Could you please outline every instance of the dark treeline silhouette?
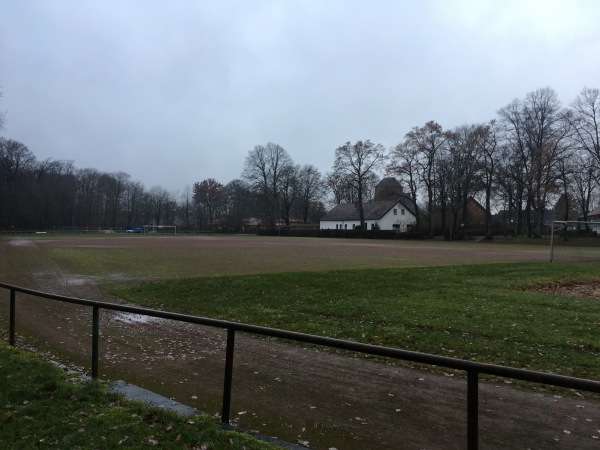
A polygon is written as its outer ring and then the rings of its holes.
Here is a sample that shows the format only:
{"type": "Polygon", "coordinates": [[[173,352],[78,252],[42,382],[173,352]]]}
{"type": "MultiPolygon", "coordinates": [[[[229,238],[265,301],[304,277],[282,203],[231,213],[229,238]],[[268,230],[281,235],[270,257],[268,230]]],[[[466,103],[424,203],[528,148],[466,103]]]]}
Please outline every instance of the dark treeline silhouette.
{"type": "Polygon", "coordinates": [[[182,229],[237,231],[252,229],[269,217],[273,226],[277,226],[275,212],[285,214],[288,226],[292,217],[298,216],[303,223],[318,221],[324,211],[319,171],[313,166],[296,166],[289,160],[270,183],[267,190],[274,186],[276,194],[275,201],[252,183],[251,178],[234,180],[224,186],[213,178],[195,183],[192,189],[187,188],[179,193],[173,193],[157,185],[147,189],[140,181],[134,181],[125,172],[105,173],[91,168],[77,169],[72,161],[45,160],[40,162],[24,144],[10,139],[0,138],[0,230],[85,230],[106,229],[120,230],[132,225],[176,225],[182,229]]]}
{"type": "Polygon", "coordinates": [[[384,175],[395,177],[400,181],[404,194],[410,198],[417,213],[417,229],[431,236],[441,232],[452,238],[468,218],[468,202],[476,199],[486,212],[480,232],[491,236],[493,226],[492,213],[501,214],[512,234],[540,235],[547,210],[553,207],[556,220],[587,219],[589,212],[598,206],[600,163],[600,91],[586,87],[569,106],[562,106],[555,91],[543,87],[499,109],[497,117],[485,123],[467,124],[448,131],[433,120],[406,133],[403,141],[388,149],[367,140],[343,144],[336,150],[332,172],[323,175],[312,165],[297,165],[279,144],[258,145],[248,152],[241,177],[225,184],[211,178],[199,181],[177,193],[170,192],[160,186],[146,187],[123,172],[105,173],[91,168],[77,169],[73,161],[38,160],[25,144],[0,137],[0,230],[97,229],[119,229],[136,224],[173,225],[192,230],[244,231],[256,227],[277,228],[318,222],[328,206],[341,203],[355,203],[358,208],[374,198],[374,188],[384,175]]]}

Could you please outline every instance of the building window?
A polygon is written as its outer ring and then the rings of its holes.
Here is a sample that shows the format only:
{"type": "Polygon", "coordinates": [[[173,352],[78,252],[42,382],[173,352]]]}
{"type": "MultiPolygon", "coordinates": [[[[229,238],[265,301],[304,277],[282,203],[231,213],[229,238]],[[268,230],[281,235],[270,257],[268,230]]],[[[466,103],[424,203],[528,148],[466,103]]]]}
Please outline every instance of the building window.
{"type": "Polygon", "coordinates": [[[344,229],[347,229],[347,224],[344,224],[344,229]]]}
{"type": "Polygon", "coordinates": [[[401,215],[405,215],[405,209],[401,209],[401,215]]]}
{"type": "Polygon", "coordinates": [[[397,209],[393,209],[393,215],[397,215],[397,209]]]}

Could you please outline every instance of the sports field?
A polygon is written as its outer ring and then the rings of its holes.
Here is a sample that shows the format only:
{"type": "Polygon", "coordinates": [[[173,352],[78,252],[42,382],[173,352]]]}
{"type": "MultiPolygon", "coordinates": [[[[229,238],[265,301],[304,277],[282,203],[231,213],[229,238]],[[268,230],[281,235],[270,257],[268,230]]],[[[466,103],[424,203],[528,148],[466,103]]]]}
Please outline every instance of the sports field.
{"type": "MultiPolygon", "coordinates": [[[[563,245],[556,250],[557,262],[549,264],[549,242],[520,243],[509,239],[492,242],[393,241],[271,238],[251,236],[110,236],[76,237],[46,236],[0,240],[2,281],[75,296],[101,298],[110,294],[126,301],[150,307],[239,321],[456,357],[594,379],[600,379],[598,336],[600,325],[600,248],[589,245],[563,245]]],[[[105,351],[117,360],[114,348],[105,351]]],[[[311,434],[311,440],[317,443],[319,438],[311,434]]],[[[129,363],[136,358],[128,354],[129,363]]]]}
{"type": "Polygon", "coordinates": [[[494,242],[390,241],[335,239],[308,239],[244,236],[99,236],[72,237],[50,236],[2,239],[2,281],[85,297],[90,285],[135,304],[182,312],[459,357],[493,363],[525,367],[589,378],[600,378],[600,366],[595,359],[598,353],[597,331],[600,321],[598,295],[600,247],[580,244],[556,248],[557,262],[550,263],[548,242],[519,243],[509,239],[494,242]]]}
{"type": "MultiPolygon", "coordinates": [[[[494,263],[545,262],[549,260],[549,243],[548,239],[524,241],[507,238],[499,238],[492,242],[480,241],[451,242],[439,241],[402,241],[335,239],[289,238],[245,236],[224,236],[218,235],[198,236],[86,235],[68,236],[35,235],[24,238],[4,238],[4,242],[15,248],[42,248],[53,259],[86,274],[112,278],[170,278],[286,272],[417,267],[494,263]]],[[[556,261],[600,261],[600,247],[598,238],[588,241],[570,241],[567,245],[557,242],[556,261]]]]}

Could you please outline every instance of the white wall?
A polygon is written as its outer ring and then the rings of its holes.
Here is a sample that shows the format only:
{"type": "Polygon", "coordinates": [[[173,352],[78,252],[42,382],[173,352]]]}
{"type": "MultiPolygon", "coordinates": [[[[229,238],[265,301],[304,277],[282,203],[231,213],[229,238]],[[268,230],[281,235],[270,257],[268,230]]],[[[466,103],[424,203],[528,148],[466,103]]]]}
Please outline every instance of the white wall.
{"type": "MultiPolygon", "coordinates": [[[[393,225],[398,223],[400,232],[406,232],[408,225],[416,224],[416,219],[414,215],[408,211],[409,210],[402,205],[398,203],[395,207],[390,210],[387,214],[383,216],[379,222],[380,229],[385,230],[392,230],[394,229],[393,225]],[[397,213],[396,215],[392,214],[395,208],[397,213]]],[[[370,229],[370,224],[368,228],[370,229]]]]}
{"type": "MultiPolygon", "coordinates": [[[[409,210],[399,203],[380,219],[376,221],[372,220],[365,220],[369,231],[372,227],[372,223],[378,223],[380,230],[394,230],[394,224],[399,224],[399,232],[406,232],[408,225],[416,224],[416,218],[409,210]],[[397,214],[395,216],[392,210],[396,209],[397,214]],[[404,210],[404,214],[402,214],[402,210],[404,210]]],[[[352,230],[361,223],[357,220],[353,221],[320,221],[320,229],[336,229],[336,224],[338,229],[345,229],[352,230]]]]}
{"type": "Polygon", "coordinates": [[[360,225],[360,221],[320,221],[320,229],[346,229],[351,230],[355,228],[356,226],[360,225]]]}

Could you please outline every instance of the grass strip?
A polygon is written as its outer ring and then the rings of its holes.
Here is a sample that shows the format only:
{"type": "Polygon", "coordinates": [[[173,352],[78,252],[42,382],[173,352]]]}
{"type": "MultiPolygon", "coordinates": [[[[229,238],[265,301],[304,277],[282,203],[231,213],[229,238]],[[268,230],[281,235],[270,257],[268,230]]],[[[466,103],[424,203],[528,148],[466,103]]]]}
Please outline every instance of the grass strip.
{"type": "Polygon", "coordinates": [[[0,385],[0,440],[5,448],[17,449],[44,448],[64,448],[83,449],[114,448],[135,449],[145,447],[180,449],[273,449],[278,448],[237,432],[222,430],[216,418],[204,415],[183,418],[173,413],[126,400],[115,394],[106,393],[101,382],[86,382],[70,376],[64,371],[26,351],[13,348],[0,340],[0,379],[4,380],[0,385]]]}
{"type": "Polygon", "coordinates": [[[597,299],[561,295],[550,291],[540,292],[531,288],[582,281],[598,281],[600,277],[596,263],[526,263],[395,269],[287,273],[244,276],[205,277],[156,282],[130,282],[111,285],[108,290],[126,301],[154,308],[290,330],[503,365],[591,379],[600,379],[599,355],[600,303],[597,299]]]}

